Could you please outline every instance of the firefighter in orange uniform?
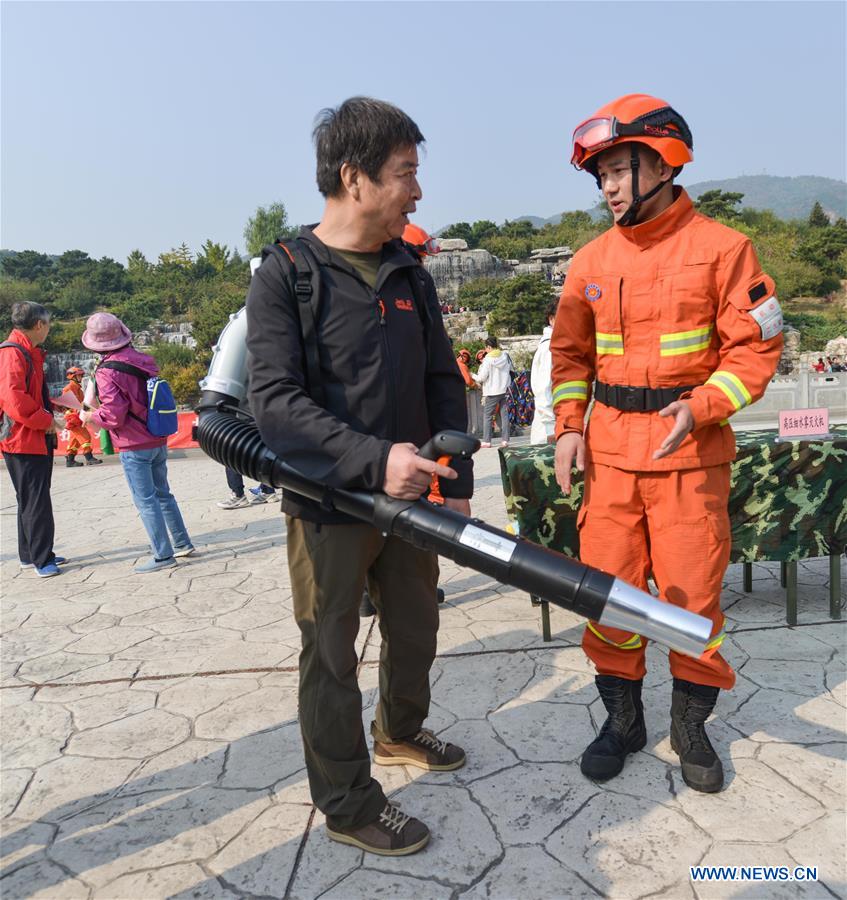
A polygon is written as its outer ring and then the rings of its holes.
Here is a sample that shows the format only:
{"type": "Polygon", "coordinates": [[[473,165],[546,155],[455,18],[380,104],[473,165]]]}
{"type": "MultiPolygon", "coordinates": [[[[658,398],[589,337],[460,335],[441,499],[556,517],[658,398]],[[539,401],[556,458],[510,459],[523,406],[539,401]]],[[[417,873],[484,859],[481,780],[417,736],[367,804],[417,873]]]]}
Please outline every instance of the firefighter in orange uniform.
{"type": "MultiPolygon", "coordinates": [[[[723,768],[703,728],[721,689],[731,689],[736,676],[719,651],[725,634],[719,594],[731,547],[728,513],[730,464],[735,454],[735,438],[727,420],[733,413],[760,398],[775,371],[782,346],[782,318],[772,279],[762,272],[749,238],[696,212],[686,192],[672,181],[692,158],[693,141],[687,123],[664,100],[633,93],[604,106],[574,131],[572,163],[594,176],[613,214],[614,226],[575,254],[566,278],[551,341],[557,482],[569,494],[572,464],[585,472],[585,497],[578,519],[582,560],[646,590],[648,576],[653,576],[663,600],[712,619],[712,640],[698,659],[672,652],[671,746],[680,757],[683,779],[694,790],[713,793],[723,787],[723,768]],[[585,436],[582,429],[593,387],[594,404],[585,436]]],[[[609,717],[583,755],[580,768],[587,777],[601,782],[621,773],[626,756],[645,747],[646,733],[641,696],[646,640],[641,636],[589,622],[582,646],[597,668],[596,684],[609,717]]]]}
{"type": "Polygon", "coordinates": [[[471,361],[471,356],[470,351],[465,348],[461,348],[456,358],[457,364],[461,373],[467,389],[472,390],[477,389],[478,385],[474,381],[469,368],[471,361]]]}
{"type": "MultiPolygon", "coordinates": [[[[102,460],[95,458],[92,451],[92,442],[90,433],[82,422],[78,410],[68,409],[65,413],[65,426],[69,434],[66,452],[66,467],[77,467],[81,465],[75,459],[77,453],[82,453],[85,461],[85,465],[91,465],[102,464],[102,460]]],[[[85,373],[81,367],[71,367],[66,372],[68,383],[61,393],[71,393],[82,405],[84,401],[84,394],[81,383],[85,373]]]]}

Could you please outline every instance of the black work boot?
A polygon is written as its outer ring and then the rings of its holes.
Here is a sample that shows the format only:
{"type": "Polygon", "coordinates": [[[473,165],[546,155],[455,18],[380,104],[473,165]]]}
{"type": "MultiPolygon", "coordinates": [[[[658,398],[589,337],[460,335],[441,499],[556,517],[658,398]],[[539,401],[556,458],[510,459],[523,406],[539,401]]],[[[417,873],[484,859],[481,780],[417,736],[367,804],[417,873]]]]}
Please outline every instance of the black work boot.
{"type": "Polygon", "coordinates": [[[641,699],[642,680],[634,681],[607,675],[596,675],[595,681],[602,700],[609,715],[596,738],[584,751],[581,761],[581,771],[587,777],[596,781],[603,781],[613,778],[621,772],[627,755],[641,750],[646,745],[646,730],[641,699]]]}
{"type": "Polygon", "coordinates": [[[723,788],[724,778],[722,765],[705,731],[705,723],[714,708],[719,692],[718,688],[698,684],[674,677],[671,712],[671,747],[680,757],[683,778],[688,787],[701,792],[718,792],[723,788]]]}
{"type": "Polygon", "coordinates": [[[95,465],[102,464],[102,460],[94,457],[92,451],[84,454],[85,465],[95,465]]]}
{"type": "Polygon", "coordinates": [[[66,456],[66,467],[81,467],[83,464],[76,462],[75,458],[75,454],[70,454],[66,456]]]}

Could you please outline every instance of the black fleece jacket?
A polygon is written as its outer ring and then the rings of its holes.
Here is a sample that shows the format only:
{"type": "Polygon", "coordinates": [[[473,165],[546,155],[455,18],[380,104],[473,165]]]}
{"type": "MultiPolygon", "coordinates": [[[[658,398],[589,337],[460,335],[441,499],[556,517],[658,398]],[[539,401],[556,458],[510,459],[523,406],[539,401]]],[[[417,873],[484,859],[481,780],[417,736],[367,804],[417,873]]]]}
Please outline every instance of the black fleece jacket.
{"type": "MultiPolygon", "coordinates": [[[[371,288],[346,261],[304,227],[299,236],[309,247],[320,266],[321,296],[315,324],[326,408],[317,405],[307,392],[305,357],[289,264],[274,248],[265,248],[262,264],[253,277],[247,301],[249,368],[249,403],[264,442],[291,466],[315,481],[333,487],[382,491],[389,448],[397,442],[425,443],[434,433],[446,429],[467,430],[465,390],[441,317],[434,282],[399,240],[384,244],[375,290],[371,288]],[[428,310],[418,311],[409,278],[422,278],[428,310]]],[[[351,522],[351,518],[291,492],[284,492],[283,511],[293,516],[321,523],[351,522]]],[[[441,480],[444,497],[470,498],[473,488],[472,463],[456,462],[457,481],[441,480]]]]}

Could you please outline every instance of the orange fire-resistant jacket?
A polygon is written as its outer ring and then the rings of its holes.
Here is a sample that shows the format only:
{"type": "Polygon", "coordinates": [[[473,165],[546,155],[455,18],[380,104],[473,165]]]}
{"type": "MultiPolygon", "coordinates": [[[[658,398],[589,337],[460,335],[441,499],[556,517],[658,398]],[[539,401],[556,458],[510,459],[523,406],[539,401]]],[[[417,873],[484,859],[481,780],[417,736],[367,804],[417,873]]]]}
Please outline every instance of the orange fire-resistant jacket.
{"type": "Polygon", "coordinates": [[[680,398],[688,401],[695,420],[694,428],[673,454],[655,461],[652,457],[674,426],[674,417],[659,417],[657,412],[623,412],[598,402],[593,406],[587,436],[589,459],[630,471],[676,470],[721,464],[735,458],[735,438],[725,421],[736,411],[760,398],[776,369],[782,346],[782,320],[772,278],[762,272],[749,238],[698,213],[684,190],[675,187],[675,202],[652,220],[629,227],[615,226],[578,251],[573,258],[559,304],[551,342],[553,393],[557,438],[567,431],[581,431],[593,381],[639,387],[695,387],[680,398]]]}
{"type": "MultiPolygon", "coordinates": [[[[66,426],[71,429],[81,427],[81,422],[78,410],[70,409],[66,409],[64,415],[66,426]]],[[[85,396],[82,387],[75,381],[72,378],[63,389],[62,393],[70,392],[82,404],[85,396]]]]}

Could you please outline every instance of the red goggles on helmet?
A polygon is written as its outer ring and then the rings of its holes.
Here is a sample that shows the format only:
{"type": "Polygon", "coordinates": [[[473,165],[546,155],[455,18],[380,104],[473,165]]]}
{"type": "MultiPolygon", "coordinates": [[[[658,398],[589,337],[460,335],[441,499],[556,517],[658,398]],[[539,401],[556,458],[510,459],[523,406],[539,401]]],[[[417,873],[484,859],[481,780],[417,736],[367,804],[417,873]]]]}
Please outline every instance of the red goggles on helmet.
{"type": "Polygon", "coordinates": [[[684,119],[669,106],[642,116],[631,123],[623,123],[613,116],[593,117],[584,121],[574,130],[572,140],[573,149],[571,163],[579,168],[586,155],[611,144],[619,137],[642,136],[682,140],[690,148],[694,147],[690,131],[684,119]]]}
{"type": "Polygon", "coordinates": [[[433,237],[429,237],[424,243],[415,246],[418,252],[424,255],[434,255],[440,252],[440,246],[438,240],[433,237]]]}

